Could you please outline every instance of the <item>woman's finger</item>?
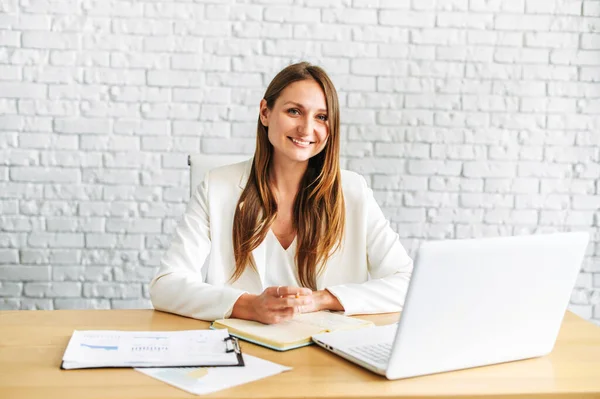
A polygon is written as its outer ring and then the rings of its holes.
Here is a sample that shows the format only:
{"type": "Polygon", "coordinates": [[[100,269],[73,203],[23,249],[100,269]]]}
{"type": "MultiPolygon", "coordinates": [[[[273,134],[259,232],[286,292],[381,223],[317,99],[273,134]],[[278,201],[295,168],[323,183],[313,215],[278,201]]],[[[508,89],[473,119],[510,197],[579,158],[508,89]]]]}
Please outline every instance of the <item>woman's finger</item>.
{"type": "Polygon", "coordinates": [[[271,287],[275,289],[274,296],[308,296],[312,295],[312,290],[308,288],[303,287],[285,286],[281,286],[277,287],[271,287]]]}
{"type": "Polygon", "coordinates": [[[280,310],[272,310],[268,312],[267,319],[267,324],[274,324],[284,322],[292,319],[295,313],[292,308],[287,308],[280,310]]]}
{"type": "Polygon", "coordinates": [[[269,301],[269,308],[276,310],[294,308],[301,306],[312,305],[312,297],[297,297],[291,296],[289,297],[278,298],[274,298],[269,301]]]}

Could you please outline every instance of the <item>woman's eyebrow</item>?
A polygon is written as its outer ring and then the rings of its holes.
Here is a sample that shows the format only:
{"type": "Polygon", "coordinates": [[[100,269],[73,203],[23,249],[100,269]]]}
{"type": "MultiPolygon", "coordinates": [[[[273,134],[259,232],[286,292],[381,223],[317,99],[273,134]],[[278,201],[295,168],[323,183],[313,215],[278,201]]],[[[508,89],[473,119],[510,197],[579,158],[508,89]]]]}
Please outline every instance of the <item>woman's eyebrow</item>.
{"type": "MultiPolygon", "coordinates": [[[[305,108],[302,104],[292,101],[288,101],[283,105],[289,104],[293,104],[297,106],[298,108],[305,109],[305,108]]],[[[316,111],[321,112],[325,112],[326,114],[327,110],[325,109],[319,109],[316,111]]]]}

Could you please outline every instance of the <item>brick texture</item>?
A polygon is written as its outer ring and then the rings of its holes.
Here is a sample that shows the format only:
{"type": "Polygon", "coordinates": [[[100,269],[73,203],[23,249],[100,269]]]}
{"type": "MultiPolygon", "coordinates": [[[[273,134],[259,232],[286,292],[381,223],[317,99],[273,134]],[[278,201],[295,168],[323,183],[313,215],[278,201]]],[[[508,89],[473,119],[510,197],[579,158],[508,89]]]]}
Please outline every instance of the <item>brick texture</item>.
{"type": "Polygon", "coordinates": [[[252,154],[257,106],[267,84],[278,70],[290,63],[304,59],[324,66],[338,88],[342,110],[342,166],[364,174],[384,211],[411,254],[426,239],[474,237],[585,229],[593,234],[571,301],[572,311],[600,323],[600,58],[600,3],[596,0],[439,1],[377,0],[295,0],[248,2],[243,0],[163,1],[106,0],[101,2],[9,1],[0,5],[0,309],[148,308],[147,286],[188,197],[186,157],[189,152],[252,154]]]}

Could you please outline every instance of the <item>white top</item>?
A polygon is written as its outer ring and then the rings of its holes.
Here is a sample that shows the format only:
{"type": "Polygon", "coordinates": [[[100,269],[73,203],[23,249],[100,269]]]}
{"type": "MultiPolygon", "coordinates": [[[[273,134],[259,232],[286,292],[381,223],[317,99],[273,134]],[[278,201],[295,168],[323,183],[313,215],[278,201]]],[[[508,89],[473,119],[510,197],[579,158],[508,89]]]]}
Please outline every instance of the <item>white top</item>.
{"type": "Polygon", "coordinates": [[[297,267],[295,263],[296,245],[296,236],[288,248],[284,249],[274,233],[270,228],[265,238],[266,250],[265,258],[266,260],[266,266],[265,281],[267,286],[300,286],[297,276],[297,267]]]}

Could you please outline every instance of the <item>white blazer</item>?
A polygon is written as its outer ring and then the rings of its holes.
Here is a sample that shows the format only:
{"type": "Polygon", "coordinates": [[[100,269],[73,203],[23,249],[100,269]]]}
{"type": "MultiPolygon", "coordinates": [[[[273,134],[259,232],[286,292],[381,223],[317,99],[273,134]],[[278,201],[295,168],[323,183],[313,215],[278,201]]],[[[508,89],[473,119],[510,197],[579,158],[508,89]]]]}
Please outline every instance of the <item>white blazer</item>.
{"type": "MultiPolygon", "coordinates": [[[[163,256],[159,270],[150,284],[150,298],[156,309],[205,320],[212,320],[229,317],[236,301],[245,292],[259,295],[265,288],[265,243],[260,244],[252,253],[257,267],[257,272],[248,266],[239,279],[232,283],[228,282],[235,269],[235,264],[232,240],[233,219],[236,205],[248,179],[252,164],[251,160],[214,169],[207,173],[202,184],[198,186],[188,204],[185,214],[176,229],[170,247],[163,256]]],[[[401,311],[412,270],[413,262],[402,246],[396,233],[392,230],[375,200],[363,177],[353,172],[342,170],[342,184],[345,203],[345,233],[341,248],[327,261],[325,270],[317,279],[317,288],[329,290],[342,303],[346,314],[363,314],[401,311]]]]}

